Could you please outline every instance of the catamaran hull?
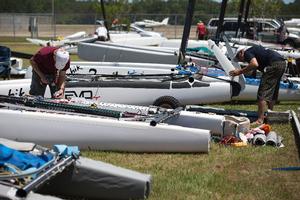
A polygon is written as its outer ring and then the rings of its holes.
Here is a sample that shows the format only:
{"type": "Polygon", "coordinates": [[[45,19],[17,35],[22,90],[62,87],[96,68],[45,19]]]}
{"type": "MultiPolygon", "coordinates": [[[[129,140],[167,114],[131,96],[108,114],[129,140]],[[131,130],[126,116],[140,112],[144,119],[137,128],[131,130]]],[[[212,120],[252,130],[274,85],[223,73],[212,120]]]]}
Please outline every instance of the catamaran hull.
{"type": "Polygon", "coordinates": [[[76,147],[67,147],[70,153],[63,151],[65,145],[56,145],[50,153],[40,146],[33,143],[21,142],[0,138],[1,152],[7,150],[7,155],[10,150],[14,152],[13,158],[1,157],[1,162],[10,163],[9,168],[4,168],[0,176],[1,181],[0,186],[0,199],[15,200],[19,199],[34,200],[42,200],[79,199],[145,199],[149,196],[151,188],[151,175],[142,173],[112,165],[104,162],[92,160],[78,155],[76,147]],[[32,159],[39,160],[36,155],[40,155],[42,153],[48,156],[54,156],[61,161],[52,161],[42,164],[38,167],[43,174],[35,172],[39,171],[29,163],[33,163],[32,159]],[[30,167],[30,172],[24,167],[17,172],[13,173],[9,169],[20,165],[30,167]],[[71,156],[71,152],[74,160],[68,162],[62,157],[67,156],[71,156]],[[24,185],[19,183],[18,180],[24,180],[24,177],[28,178],[24,185]],[[55,156],[53,152],[60,152],[65,156],[55,156]],[[9,174],[16,177],[8,178],[9,174]],[[17,180],[14,182],[8,180],[17,180]],[[23,190],[19,189],[23,186],[23,190]],[[23,153],[27,154],[24,157],[23,153]],[[41,180],[38,183],[37,179],[41,180]],[[29,183],[32,179],[33,181],[29,183]],[[59,196],[59,198],[54,196],[59,196]]]}
{"type": "MultiPolygon", "coordinates": [[[[80,61],[70,62],[70,67],[67,71],[67,74],[86,74],[95,75],[99,74],[114,75],[112,74],[118,75],[141,74],[168,74],[175,73],[175,71],[176,65],[168,64],[143,63],[111,62],[94,62],[86,61],[84,62],[80,61]]],[[[26,70],[25,78],[31,78],[32,76],[32,68],[33,67],[29,66],[27,72],[26,70]]]]}
{"type": "Polygon", "coordinates": [[[163,73],[165,74],[174,72],[176,65],[172,64],[166,64],[144,63],[139,63],[117,62],[71,62],[70,68],[67,72],[67,73],[76,74],[124,74],[122,75],[131,74],[156,74],[163,73]]]}
{"type": "MultiPolygon", "coordinates": [[[[88,62],[72,62],[70,69],[70,73],[79,74],[92,74],[96,73],[107,74],[118,74],[122,75],[131,74],[169,74],[173,73],[176,74],[175,65],[161,64],[153,64],[131,63],[114,63],[106,62],[108,63],[88,62]]],[[[290,78],[288,79],[294,83],[290,88],[289,83],[282,83],[279,92],[279,100],[282,101],[300,100],[300,86],[299,81],[294,78],[290,78]]],[[[256,96],[258,88],[259,80],[253,80],[246,78],[245,81],[245,89],[241,91],[239,95],[232,98],[235,100],[256,100],[256,96]]],[[[224,72],[218,69],[209,68],[206,72],[205,68],[200,68],[203,69],[200,73],[206,74],[210,76],[215,76],[226,79],[224,76],[224,72]],[[220,76],[218,76],[218,72],[220,76]]],[[[202,78],[203,81],[214,82],[219,80],[204,76],[202,78]]]]}
{"type": "Polygon", "coordinates": [[[110,164],[99,161],[95,161],[87,158],[82,157],[77,160],[74,166],[69,167],[52,179],[48,181],[46,185],[38,190],[39,193],[65,197],[69,199],[73,197],[77,198],[92,199],[145,199],[149,196],[151,188],[150,186],[151,182],[151,176],[147,174],[144,174],[112,165],[110,164]]]}
{"type": "Polygon", "coordinates": [[[181,126],[192,128],[198,128],[210,130],[212,135],[224,136],[228,135],[232,135],[236,133],[237,132],[245,132],[250,129],[250,121],[248,118],[244,117],[224,116],[220,115],[203,113],[187,111],[181,111],[179,116],[172,118],[168,119],[165,123],[181,126]]]}
{"type": "MultiPolygon", "coordinates": [[[[81,59],[89,61],[116,62],[127,62],[148,63],[153,63],[174,64],[178,64],[178,52],[169,49],[158,47],[145,47],[115,44],[113,43],[105,43],[100,43],[94,44],[82,43],[78,44],[78,55],[81,59]]],[[[192,56],[186,56],[185,60],[189,62],[191,61],[199,65],[207,66],[213,62],[208,60],[192,56]]]]}
{"type": "Polygon", "coordinates": [[[162,124],[157,124],[155,127],[143,122],[125,121],[84,116],[39,112],[35,112],[15,110],[3,110],[0,110],[0,120],[1,132],[0,137],[15,140],[33,142],[48,146],[51,145],[61,143],[69,145],[76,145],[83,149],[92,149],[137,152],[209,152],[210,133],[208,130],[191,128],[162,124]]]}
{"type": "MultiPolygon", "coordinates": [[[[281,88],[279,89],[279,93],[278,100],[281,101],[299,101],[300,99],[300,85],[298,84],[296,84],[297,88],[281,88]]],[[[256,100],[257,98],[258,85],[249,85],[247,84],[244,91],[241,92],[239,96],[235,97],[232,98],[235,100],[256,100]]]]}
{"type": "MultiPolygon", "coordinates": [[[[159,82],[152,82],[144,81],[146,82],[122,81],[100,81],[92,83],[86,81],[84,82],[68,82],[66,85],[65,96],[66,98],[73,97],[84,97],[90,99],[96,97],[101,101],[106,102],[127,104],[140,105],[152,105],[157,100],[162,97],[169,96],[177,101],[182,105],[208,103],[230,101],[231,99],[231,87],[229,83],[218,82],[206,83],[196,81],[191,84],[187,81],[178,83],[170,81],[161,83],[159,82]]],[[[16,80],[0,81],[0,94],[7,95],[22,96],[29,93],[31,79],[24,79],[22,80],[16,80]]],[[[50,92],[46,91],[45,97],[50,97],[50,92]]]]}

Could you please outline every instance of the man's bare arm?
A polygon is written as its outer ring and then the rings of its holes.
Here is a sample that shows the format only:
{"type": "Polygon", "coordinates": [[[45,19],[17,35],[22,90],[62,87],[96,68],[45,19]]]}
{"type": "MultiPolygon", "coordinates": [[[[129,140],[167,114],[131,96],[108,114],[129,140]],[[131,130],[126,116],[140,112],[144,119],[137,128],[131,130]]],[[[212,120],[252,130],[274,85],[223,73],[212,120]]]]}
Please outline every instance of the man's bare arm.
{"type": "Polygon", "coordinates": [[[252,58],[249,64],[245,67],[241,69],[238,69],[230,71],[229,74],[231,76],[237,76],[241,74],[244,74],[252,70],[257,69],[258,65],[259,66],[257,61],[256,58],[252,58]]]}

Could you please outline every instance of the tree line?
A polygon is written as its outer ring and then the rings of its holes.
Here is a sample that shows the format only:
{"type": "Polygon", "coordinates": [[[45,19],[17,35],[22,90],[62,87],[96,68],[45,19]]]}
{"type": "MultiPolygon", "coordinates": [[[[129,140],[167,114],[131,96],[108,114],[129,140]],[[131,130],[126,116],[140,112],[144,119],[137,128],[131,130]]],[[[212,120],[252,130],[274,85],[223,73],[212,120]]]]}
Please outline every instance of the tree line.
{"type": "MultiPolygon", "coordinates": [[[[95,15],[100,19],[102,15],[101,6],[98,0],[12,0],[0,0],[0,13],[42,13],[55,14],[59,23],[70,23],[77,22],[84,19],[78,17],[78,14],[87,15],[95,15]]],[[[139,20],[146,15],[151,16],[152,19],[157,20],[161,20],[164,16],[181,15],[184,17],[188,0],[109,0],[105,0],[105,5],[106,13],[108,20],[112,20],[115,18],[122,18],[123,22],[129,22],[133,20],[139,20]]],[[[300,18],[299,14],[300,0],[296,0],[292,3],[288,4],[284,4],[282,0],[252,0],[250,8],[249,17],[272,17],[272,18],[280,16],[286,18],[296,17],[300,18]]],[[[205,22],[211,16],[218,16],[220,9],[220,3],[212,0],[196,0],[194,16],[200,16],[205,22]]],[[[226,16],[237,16],[240,0],[229,0],[226,11],[226,16]]],[[[85,21],[90,20],[88,16],[85,21]]]]}

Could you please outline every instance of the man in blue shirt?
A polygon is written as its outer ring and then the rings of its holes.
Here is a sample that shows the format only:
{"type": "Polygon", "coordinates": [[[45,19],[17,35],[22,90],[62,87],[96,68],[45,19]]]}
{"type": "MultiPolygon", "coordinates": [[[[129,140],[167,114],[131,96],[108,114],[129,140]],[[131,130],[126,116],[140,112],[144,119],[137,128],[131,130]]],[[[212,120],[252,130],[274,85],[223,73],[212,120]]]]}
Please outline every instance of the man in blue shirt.
{"type": "Polygon", "coordinates": [[[258,106],[258,118],[256,122],[259,124],[263,123],[264,119],[264,113],[266,109],[266,104],[268,105],[268,109],[272,110],[274,105],[278,98],[279,89],[280,83],[281,78],[284,72],[286,67],[286,63],[284,58],[280,54],[275,51],[261,47],[263,46],[254,45],[254,46],[247,49],[248,50],[243,49],[238,51],[235,58],[241,62],[246,62],[249,64],[243,68],[230,71],[229,74],[231,76],[237,76],[249,72],[249,71],[258,69],[263,73],[261,79],[257,94],[258,106]]]}

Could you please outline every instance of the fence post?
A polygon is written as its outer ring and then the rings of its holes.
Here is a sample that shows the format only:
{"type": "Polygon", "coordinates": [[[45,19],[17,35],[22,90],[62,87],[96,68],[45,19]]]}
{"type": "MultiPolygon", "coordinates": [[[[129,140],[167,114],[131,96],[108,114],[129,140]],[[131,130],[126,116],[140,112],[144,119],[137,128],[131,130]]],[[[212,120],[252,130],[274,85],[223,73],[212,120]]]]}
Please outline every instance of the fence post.
{"type": "Polygon", "coordinates": [[[178,19],[178,15],[175,15],[175,40],[177,37],[177,29],[178,19]]]}
{"type": "Polygon", "coordinates": [[[29,21],[29,30],[31,33],[31,38],[37,38],[38,36],[38,23],[37,16],[30,16],[29,21]]]}
{"type": "Polygon", "coordinates": [[[13,14],[13,29],[14,41],[16,39],[15,30],[15,14],[13,14]]]}
{"type": "Polygon", "coordinates": [[[55,11],[55,7],[54,0],[52,0],[52,21],[53,25],[52,23],[53,27],[53,35],[54,33],[53,38],[54,40],[56,37],[56,26],[55,11]]]}

